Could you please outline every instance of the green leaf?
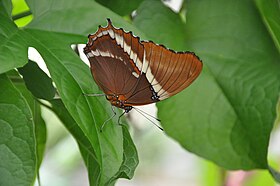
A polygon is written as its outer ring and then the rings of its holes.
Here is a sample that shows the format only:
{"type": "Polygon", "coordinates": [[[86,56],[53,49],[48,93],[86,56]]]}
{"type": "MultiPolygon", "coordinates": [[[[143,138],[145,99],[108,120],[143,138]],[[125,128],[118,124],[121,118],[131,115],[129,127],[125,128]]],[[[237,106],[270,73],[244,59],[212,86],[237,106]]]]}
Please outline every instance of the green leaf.
{"type": "Polygon", "coordinates": [[[0,77],[0,135],[0,155],[1,159],[0,164],[0,173],[1,177],[0,181],[0,185],[10,186],[19,185],[24,185],[29,186],[35,180],[36,162],[35,145],[36,145],[34,133],[34,129],[33,118],[29,107],[25,99],[6,76],[2,74],[0,77]]]}
{"type": "Polygon", "coordinates": [[[139,162],[137,151],[132,140],[128,130],[126,126],[124,124],[122,129],[123,131],[124,139],[123,143],[124,153],[122,165],[118,173],[120,174],[116,175],[117,178],[123,178],[132,179],[135,170],[139,162]]]}
{"type": "MultiPolygon", "coordinates": [[[[184,49],[185,43],[181,41],[185,36],[185,31],[184,33],[185,28],[183,23],[180,19],[180,16],[174,12],[164,5],[161,1],[155,0],[146,0],[141,4],[137,10],[137,15],[133,21],[134,25],[135,25],[145,33],[148,39],[152,40],[157,43],[162,44],[175,50],[180,50],[184,49]],[[154,25],[156,22],[156,26],[154,25]]],[[[141,40],[147,39],[142,37],[141,37],[141,40]]]]}
{"type": "Polygon", "coordinates": [[[3,16],[8,17],[10,18],[11,16],[12,4],[10,0],[2,0],[0,3],[0,15],[3,16]]]}
{"type": "MultiPolygon", "coordinates": [[[[0,74],[8,71],[15,68],[23,66],[28,60],[27,57],[27,44],[25,40],[23,39],[26,38],[26,37],[23,32],[19,30],[16,26],[11,20],[10,18],[1,15],[0,18],[1,25],[0,34],[0,41],[1,39],[0,48],[1,53],[0,58],[0,74]]],[[[3,8],[0,3],[0,9],[3,8]]]]}
{"type": "Polygon", "coordinates": [[[91,186],[95,185],[99,185],[101,173],[100,169],[100,165],[99,165],[97,160],[95,156],[92,155],[92,153],[90,153],[90,148],[93,148],[91,147],[87,148],[86,146],[82,146],[82,144],[78,143],[80,151],[82,155],[83,159],[88,171],[88,176],[89,182],[91,186]]]}
{"type": "Polygon", "coordinates": [[[24,67],[20,68],[18,68],[18,70],[23,77],[23,78],[25,82],[26,86],[34,96],[41,99],[50,100],[55,96],[55,89],[52,83],[51,77],[50,79],[35,62],[29,60],[29,61],[24,67]]]}
{"type": "Polygon", "coordinates": [[[33,120],[35,128],[36,147],[37,167],[37,173],[39,176],[39,169],[44,155],[47,137],[46,134],[47,133],[46,129],[46,125],[41,115],[41,109],[40,105],[36,99],[26,87],[23,80],[20,76],[17,71],[13,70],[14,71],[9,71],[7,74],[8,76],[12,81],[15,86],[20,92],[24,97],[28,104],[31,109],[33,117],[33,120]]]}
{"type": "Polygon", "coordinates": [[[280,65],[279,61],[280,57],[272,41],[260,19],[253,2],[249,0],[211,1],[204,0],[198,1],[186,1],[187,13],[185,25],[180,17],[157,1],[146,1],[141,4],[134,23],[140,29],[159,43],[167,45],[176,49],[194,51],[204,62],[203,72],[197,80],[187,89],[175,96],[158,104],[159,110],[159,117],[167,134],[176,140],[186,149],[229,169],[242,169],[267,168],[267,151],[270,134],[276,114],[275,110],[280,88],[280,65]],[[185,31],[180,28],[184,25],[185,31]],[[159,18],[166,21],[161,22],[159,18]],[[178,26],[173,25],[175,21],[178,26]]]}
{"type": "Polygon", "coordinates": [[[106,7],[107,7],[118,14],[122,16],[126,15],[130,15],[134,9],[135,11],[139,5],[143,0],[97,0],[97,2],[106,7]]]}
{"type": "Polygon", "coordinates": [[[259,10],[263,20],[279,52],[280,52],[280,9],[280,1],[278,0],[255,0],[257,7],[259,10]]]}
{"type": "Polygon", "coordinates": [[[37,167],[38,173],[41,164],[43,160],[46,145],[47,137],[47,131],[45,122],[42,117],[41,112],[41,108],[39,104],[34,99],[33,111],[34,115],[35,131],[36,143],[37,161],[37,167]]]}
{"type": "MultiPolygon", "coordinates": [[[[61,120],[66,128],[67,128],[77,141],[83,158],[88,170],[90,183],[92,185],[98,185],[98,179],[96,179],[100,177],[100,166],[97,161],[95,153],[91,145],[89,140],[83,133],[79,127],[71,116],[66,109],[61,100],[51,100],[52,108],[51,108],[57,115],[61,120]]],[[[124,150],[123,155],[123,161],[121,166],[119,170],[114,177],[111,178],[106,185],[109,185],[119,178],[123,178],[132,179],[135,169],[138,164],[138,159],[137,152],[132,140],[126,127],[124,125],[122,129],[124,137],[123,146],[124,150]]]]}
{"type": "Polygon", "coordinates": [[[96,32],[99,25],[106,25],[106,18],[110,18],[115,26],[134,31],[134,33],[140,36],[145,36],[141,32],[130,24],[124,21],[123,18],[104,7],[94,1],[90,0],[79,1],[69,0],[62,0],[58,1],[53,4],[46,0],[40,0],[40,3],[37,3],[37,0],[27,0],[27,3],[32,11],[35,18],[32,21],[27,27],[41,30],[57,32],[66,33],[77,34],[86,36],[89,34],[96,32]],[[65,5],[68,5],[66,9],[65,5]],[[75,26],[72,25],[75,24],[75,26]]]}
{"type": "Polygon", "coordinates": [[[41,115],[41,110],[40,105],[30,92],[25,86],[23,81],[21,82],[16,82],[14,83],[18,90],[19,90],[26,100],[32,112],[35,129],[36,145],[37,165],[37,172],[39,172],[39,169],[44,155],[47,137],[46,125],[41,115]]]}
{"type": "Polygon", "coordinates": [[[124,137],[123,146],[124,150],[123,159],[122,165],[119,170],[114,177],[112,177],[110,181],[107,183],[114,183],[116,179],[121,178],[132,179],[135,170],[139,162],[136,148],[131,138],[127,128],[124,124],[122,129],[124,137]]]}

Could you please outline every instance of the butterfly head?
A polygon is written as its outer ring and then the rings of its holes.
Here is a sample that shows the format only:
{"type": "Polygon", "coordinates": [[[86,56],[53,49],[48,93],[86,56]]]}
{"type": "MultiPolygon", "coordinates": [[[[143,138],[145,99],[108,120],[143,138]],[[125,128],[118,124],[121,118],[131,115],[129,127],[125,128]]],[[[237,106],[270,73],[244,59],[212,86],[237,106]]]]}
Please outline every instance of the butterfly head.
{"type": "Polygon", "coordinates": [[[123,95],[106,95],[106,99],[114,106],[125,110],[126,113],[130,111],[132,108],[132,106],[127,104],[126,103],[126,97],[123,95]]]}

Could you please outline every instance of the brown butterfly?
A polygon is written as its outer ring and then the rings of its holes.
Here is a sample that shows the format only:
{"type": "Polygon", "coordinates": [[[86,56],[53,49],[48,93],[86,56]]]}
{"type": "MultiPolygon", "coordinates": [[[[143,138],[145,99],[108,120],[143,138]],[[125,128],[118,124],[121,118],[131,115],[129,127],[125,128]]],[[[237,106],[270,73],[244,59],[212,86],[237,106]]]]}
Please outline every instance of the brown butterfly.
{"type": "Polygon", "coordinates": [[[134,36],[131,32],[126,32],[121,28],[115,28],[109,18],[107,27],[100,26],[96,33],[88,36],[89,40],[84,50],[84,52],[89,60],[93,77],[98,86],[105,94],[108,101],[114,106],[125,110],[126,114],[135,106],[144,105],[157,102],[168,98],[178,93],[190,85],[198,76],[202,69],[202,61],[192,52],[176,52],[167,48],[162,45],[158,45],[151,41],[140,41],[139,37],[134,36]]]}

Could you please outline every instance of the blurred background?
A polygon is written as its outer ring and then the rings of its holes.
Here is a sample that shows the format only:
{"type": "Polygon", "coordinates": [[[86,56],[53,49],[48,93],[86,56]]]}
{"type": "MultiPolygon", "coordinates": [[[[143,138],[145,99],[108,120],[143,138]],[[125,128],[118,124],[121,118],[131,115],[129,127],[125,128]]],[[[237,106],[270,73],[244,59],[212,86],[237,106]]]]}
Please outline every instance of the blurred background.
{"type": "MultiPolygon", "coordinates": [[[[258,170],[254,171],[227,171],[219,167],[214,164],[186,151],[176,142],[167,136],[149,121],[139,114],[132,111],[127,118],[131,127],[131,134],[138,151],[139,159],[139,165],[132,180],[121,179],[117,181],[116,186],[153,186],[157,185],[166,186],[176,185],[177,186],[214,186],[218,185],[235,186],[254,186],[258,185],[273,186],[277,185],[267,171],[258,170]]],[[[40,174],[41,185],[46,186],[88,186],[88,177],[86,169],[84,165],[76,142],[63,126],[57,117],[46,108],[42,107],[43,118],[45,119],[48,133],[45,157],[41,165],[40,174]]],[[[279,127],[272,132],[269,150],[269,159],[272,165],[280,165],[280,132],[279,127]]],[[[34,61],[38,62],[41,68],[48,73],[40,56],[35,49],[29,48],[29,58],[34,61]]],[[[182,5],[182,0],[166,0],[162,1],[173,10],[178,12],[182,5]]],[[[157,111],[156,105],[149,105],[140,108],[156,117],[157,111]]],[[[21,0],[14,0],[12,3],[20,5],[21,0]]]]}

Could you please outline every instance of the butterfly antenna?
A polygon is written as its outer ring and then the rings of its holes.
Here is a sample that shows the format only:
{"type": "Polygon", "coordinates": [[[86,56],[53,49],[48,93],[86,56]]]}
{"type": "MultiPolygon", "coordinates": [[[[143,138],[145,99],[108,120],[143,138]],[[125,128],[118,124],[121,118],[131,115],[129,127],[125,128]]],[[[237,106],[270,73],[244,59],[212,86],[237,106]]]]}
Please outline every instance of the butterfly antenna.
{"type": "Polygon", "coordinates": [[[105,121],[102,125],[100,129],[100,132],[102,132],[104,127],[106,123],[116,116],[116,113],[113,106],[111,106],[112,112],[113,110],[113,115],[105,121]]]}
{"type": "Polygon", "coordinates": [[[160,122],[161,120],[157,118],[142,110],[135,107],[132,107],[135,109],[151,117],[160,122]]]}
{"type": "Polygon", "coordinates": [[[149,118],[144,114],[146,114],[155,119],[158,121],[160,121],[160,120],[156,118],[153,116],[152,116],[149,114],[139,109],[137,109],[134,107],[133,106],[134,109],[148,120],[152,123],[158,128],[163,131],[164,131],[164,129],[154,122],[149,118]]]}

